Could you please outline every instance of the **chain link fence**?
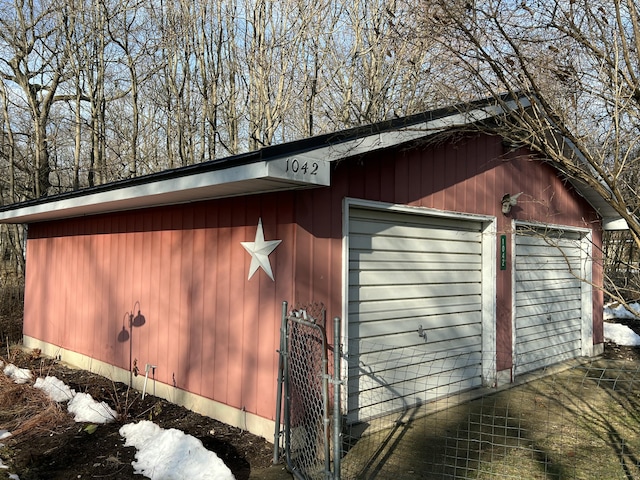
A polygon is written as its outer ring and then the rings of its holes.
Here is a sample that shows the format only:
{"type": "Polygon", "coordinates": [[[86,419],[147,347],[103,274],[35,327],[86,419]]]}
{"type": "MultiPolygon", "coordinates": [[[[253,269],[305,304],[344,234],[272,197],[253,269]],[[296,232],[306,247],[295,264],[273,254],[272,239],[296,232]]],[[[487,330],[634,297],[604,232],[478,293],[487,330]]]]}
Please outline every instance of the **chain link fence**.
{"type": "MultiPolygon", "coordinates": [[[[640,479],[640,360],[615,358],[577,359],[517,377],[515,382],[502,385],[483,385],[481,370],[487,366],[478,362],[478,351],[427,352],[420,348],[359,344],[341,355],[339,345],[335,356],[326,340],[323,316],[305,309],[283,309],[280,383],[284,398],[280,398],[275,439],[274,462],[278,462],[281,449],[285,452],[288,467],[297,479],[558,479],[640,479]],[[348,382],[343,385],[340,379],[340,361],[349,368],[348,382]]],[[[495,358],[495,353],[484,352],[482,358],[495,358]]],[[[340,338],[339,327],[334,332],[334,338],[340,338]]]]}

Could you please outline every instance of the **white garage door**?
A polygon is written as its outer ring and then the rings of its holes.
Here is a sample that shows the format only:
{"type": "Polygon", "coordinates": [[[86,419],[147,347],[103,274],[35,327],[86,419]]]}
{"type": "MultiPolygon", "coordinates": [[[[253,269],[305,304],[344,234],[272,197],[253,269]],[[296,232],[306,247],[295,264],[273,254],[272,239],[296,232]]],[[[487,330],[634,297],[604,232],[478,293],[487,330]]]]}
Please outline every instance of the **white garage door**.
{"type": "Polygon", "coordinates": [[[348,420],[356,421],[388,413],[482,384],[482,222],[433,217],[351,207],[349,214],[349,250],[348,335],[349,339],[348,406],[348,420]]]}
{"type": "Polygon", "coordinates": [[[588,288],[587,284],[580,279],[584,277],[584,258],[581,245],[581,234],[574,232],[565,232],[558,230],[538,230],[519,226],[516,237],[516,253],[515,276],[516,283],[515,306],[515,375],[521,374],[582,355],[582,341],[583,309],[583,288],[588,288]]]}

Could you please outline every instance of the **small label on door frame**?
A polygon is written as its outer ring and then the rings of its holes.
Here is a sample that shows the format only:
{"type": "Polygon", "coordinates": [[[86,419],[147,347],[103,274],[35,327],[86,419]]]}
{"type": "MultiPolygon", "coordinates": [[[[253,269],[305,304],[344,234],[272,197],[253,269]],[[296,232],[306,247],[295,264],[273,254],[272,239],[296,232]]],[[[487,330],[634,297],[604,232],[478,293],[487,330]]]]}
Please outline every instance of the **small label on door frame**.
{"type": "Polygon", "coordinates": [[[506,235],[501,235],[500,238],[500,269],[502,270],[506,270],[507,264],[507,248],[506,235]]]}

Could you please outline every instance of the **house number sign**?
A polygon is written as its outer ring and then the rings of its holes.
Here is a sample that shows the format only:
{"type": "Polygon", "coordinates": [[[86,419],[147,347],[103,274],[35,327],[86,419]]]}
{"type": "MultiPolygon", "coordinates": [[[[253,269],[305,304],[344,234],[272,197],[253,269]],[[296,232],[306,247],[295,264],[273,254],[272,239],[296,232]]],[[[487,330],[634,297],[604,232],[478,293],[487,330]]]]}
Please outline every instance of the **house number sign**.
{"type": "Polygon", "coordinates": [[[303,155],[296,155],[268,162],[269,175],[280,178],[284,178],[301,183],[320,185],[330,185],[330,173],[329,162],[325,160],[314,158],[310,158],[303,155]]]}
{"type": "Polygon", "coordinates": [[[318,161],[311,161],[303,160],[301,161],[296,158],[292,158],[290,159],[286,159],[286,165],[285,172],[301,173],[304,175],[309,175],[314,176],[318,174],[319,169],[319,165],[318,161]]]}
{"type": "Polygon", "coordinates": [[[500,238],[500,269],[502,270],[506,270],[507,262],[507,252],[506,239],[506,235],[501,235],[500,238]]]}

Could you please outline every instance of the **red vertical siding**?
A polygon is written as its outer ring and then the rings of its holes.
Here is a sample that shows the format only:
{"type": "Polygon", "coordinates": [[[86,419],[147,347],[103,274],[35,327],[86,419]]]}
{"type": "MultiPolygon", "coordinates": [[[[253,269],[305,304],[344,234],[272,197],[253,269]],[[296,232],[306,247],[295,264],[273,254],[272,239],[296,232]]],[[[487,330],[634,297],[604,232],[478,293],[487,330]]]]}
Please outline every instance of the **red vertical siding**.
{"type": "Polygon", "coordinates": [[[216,378],[215,373],[218,368],[211,368],[212,365],[221,365],[215,361],[218,348],[216,344],[217,337],[217,329],[224,319],[218,319],[216,313],[217,304],[218,280],[217,270],[220,266],[220,262],[215,261],[218,257],[218,232],[216,228],[218,219],[217,214],[217,209],[209,208],[203,208],[202,213],[204,220],[204,250],[202,259],[203,267],[204,290],[203,295],[203,325],[202,350],[201,395],[214,399],[216,378]]]}

